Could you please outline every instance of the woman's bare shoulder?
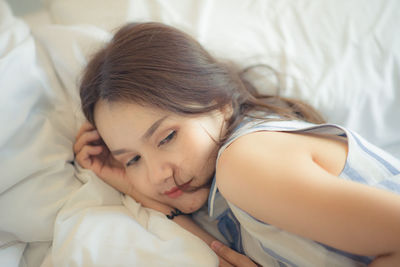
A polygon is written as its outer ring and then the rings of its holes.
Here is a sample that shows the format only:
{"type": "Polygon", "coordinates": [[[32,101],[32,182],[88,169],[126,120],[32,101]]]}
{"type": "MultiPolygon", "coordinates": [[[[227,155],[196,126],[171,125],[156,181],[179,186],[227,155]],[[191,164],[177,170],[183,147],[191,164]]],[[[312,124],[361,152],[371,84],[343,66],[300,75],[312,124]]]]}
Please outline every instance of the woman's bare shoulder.
{"type": "Polygon", "coordinates": [[[237,166],[236,162],[240,165],[255,159],[259,157],[264,161],[278,159],[288,153],[297,152],[305,153],[310,152],[309,147],[303,135],[294,134],[283,132],[263,131],[259,131],[241,136],[228,145],[224,151],[222,152],[218,162],[218,167],[225,168],[232,165],[237,166]]]}
{"type": "Polygon", "coordinates": [[[268,178],[280,177],[304,168],[304,162],[316,164],[335,176],[339,175],[344,167],[347,156],[347,143],[342,140],[308,134],[302,134],[282,132],[260,131],[245,135],[237,139],[233,142],[222,152],[217,165],[217,184],[223,187],[226,181],[230,184],[234,183],[236,178],[241,180],[244,175],[250,180],[254,177],[268,178]]]}
{"type": "Polygon", "coordinates": [[[253,168],[259,164],[266,165],[276,166],[276,163],[283,160],[288,161],[291,157],[287,158],[288,154],[301,153],[308,153],[307,147],[297,135],[281,132],[259,131],[242,136],[233,141],[220,155],[217,166],[217,178],[222,176],[223,178],[228,173],[234,172],[239,169],[249,169],[249,167],[253,168]]]}

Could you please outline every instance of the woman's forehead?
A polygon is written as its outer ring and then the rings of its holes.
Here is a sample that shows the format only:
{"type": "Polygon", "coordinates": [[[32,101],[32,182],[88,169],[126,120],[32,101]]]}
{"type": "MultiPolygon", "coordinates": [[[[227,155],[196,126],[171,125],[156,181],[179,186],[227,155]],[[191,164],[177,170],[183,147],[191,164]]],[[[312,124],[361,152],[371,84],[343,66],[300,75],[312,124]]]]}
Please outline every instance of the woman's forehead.
{"type": "Polygon", "coordinates": [[[128,134],[133,137],[144,133],[153,123],[161,118],[166,116],[166,112],[162,112],[162,110],[154,109],[131,103],[111,103],[103,102],[96,104],[95,112],[95,119],[97,128],[101,136],[106,139],[116,138],[120,138],[124,135],[128,134]]]}

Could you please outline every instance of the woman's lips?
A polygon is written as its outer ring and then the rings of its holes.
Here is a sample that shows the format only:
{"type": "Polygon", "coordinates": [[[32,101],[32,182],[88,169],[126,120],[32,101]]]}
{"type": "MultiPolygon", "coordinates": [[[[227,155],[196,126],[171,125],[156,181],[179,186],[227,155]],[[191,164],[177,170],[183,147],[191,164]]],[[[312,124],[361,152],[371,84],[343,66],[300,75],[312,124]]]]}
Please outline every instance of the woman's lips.
{"type": "Polygon", "coordinates": [[[184,192],[177,187],[174,187],[174,188],[164,193],[166,195],[171,198],[176,198],[180,197],[183,193],[184,192]]]}
{"type": "Polygon", "coordinates": [[[192,180],[192,179],[186,183],[180,186],[180,188],[179,187],[175,187],[168,191],[164,192],[164,194],[171,198],[177,198],[181,196],[184,192],[180,189],[183,188],[184,189],[188,187],[190,184],[192,180]]]}

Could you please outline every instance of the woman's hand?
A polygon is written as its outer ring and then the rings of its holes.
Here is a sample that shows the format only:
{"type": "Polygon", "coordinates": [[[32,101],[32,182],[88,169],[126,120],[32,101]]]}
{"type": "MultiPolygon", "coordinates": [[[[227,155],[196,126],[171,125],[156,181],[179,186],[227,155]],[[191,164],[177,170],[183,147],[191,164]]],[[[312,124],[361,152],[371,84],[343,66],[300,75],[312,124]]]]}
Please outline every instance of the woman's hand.
{"type": "Polygon", "coordinates": [[[246,256],[235,251],[226,246],[220,242],[218,241],[214,241],[211,243],[211,247],[218,256],[220,260],[220,262],[219,267],[233,266],[244,267],[255,267],[259,266],[246,256]]]}
{"type": "Polygon", "coordinates": [[[105,182],[119,191],[130,196],[143,205],[143,206],[157,210],[164,213],[168,214],[172,209],[164,204],[149,198],[136,190],[126,173],[123,164],[116,160],[112,155],[106,145],[105,145],[98,132],[90,123],[86,122],[81,127],[76,137],[76,141],[73,148],[78,164],[84,168],[92,170],[95,174],[105,182]]]}
{"type": "Polygon", "coordinates": [[[76,137],[76,141],[73,147],[77,163],[84,168],[92,170],[98,177],[118,190],[126,194],[130,194],[132,187],[126,174],[124,166],[113,157],[101,138],[97,130],[90,123],[86,122],[81,127],[76,137]]]}
{"type": "Polygon", "coordinates": [[[76,141],[73,147],[77,163],[84,168],[92,170],[98,177],[111,186],[123,193],[130,196],[145,207],[156,210],[165,214],[169,214],[173,209],[165,204],[149,198],[136,190],[125,170],[123,164],[116,160],[112,155],[106,145],[105,145],[98,132],[89,122],[85,122],[81,127],[76,137],[76,141]]]}

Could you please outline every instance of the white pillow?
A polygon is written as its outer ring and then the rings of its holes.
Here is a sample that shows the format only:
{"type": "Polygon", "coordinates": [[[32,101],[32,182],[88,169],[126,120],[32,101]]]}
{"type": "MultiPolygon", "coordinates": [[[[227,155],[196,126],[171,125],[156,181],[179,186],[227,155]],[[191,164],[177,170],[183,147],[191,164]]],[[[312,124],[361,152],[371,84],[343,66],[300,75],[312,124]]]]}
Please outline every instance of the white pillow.
{"type": "Polygon", "coordinates": [[[17,240],[25,242],[52,240],[54,220],[58,212],[70,194],[80,187],[81,183],[74,177],[74,167],[69,163],[73,158],[71,147],[75,130],[72,126],[75,118],[71,112],[71,106],[67,99],[46,55],[40,46],[36,45],[26,24],[13,16],[4,1],[0,1],[0,82],[1,86],[0,95],[0,124],[3,128],[0,132],[0,168],[2,172],[0,186],[0,231],[12,236],[17,240]]]}

